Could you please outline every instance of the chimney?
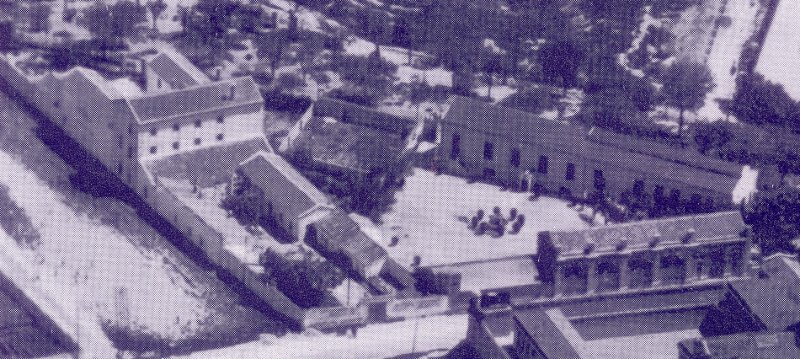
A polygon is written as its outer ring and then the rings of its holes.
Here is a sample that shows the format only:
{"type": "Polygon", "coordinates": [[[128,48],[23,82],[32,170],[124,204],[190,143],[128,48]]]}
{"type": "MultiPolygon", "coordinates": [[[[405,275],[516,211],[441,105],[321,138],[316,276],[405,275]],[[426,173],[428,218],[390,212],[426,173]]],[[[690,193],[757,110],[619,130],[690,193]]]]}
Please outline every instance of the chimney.
{"type": "Polygon", "coordinates": [[[651,239],[649,243],[650,248],[655,247],[660,243],[661,239],[661,235],[660,233],[656,233],[651,239]]]}
{"type": "Polygon", "coordinates": [[[682,239],[683,244],[684,243],[688,243],[691,242],[694,237],[696,232],[694,228],[689,228],[682,239]]]}

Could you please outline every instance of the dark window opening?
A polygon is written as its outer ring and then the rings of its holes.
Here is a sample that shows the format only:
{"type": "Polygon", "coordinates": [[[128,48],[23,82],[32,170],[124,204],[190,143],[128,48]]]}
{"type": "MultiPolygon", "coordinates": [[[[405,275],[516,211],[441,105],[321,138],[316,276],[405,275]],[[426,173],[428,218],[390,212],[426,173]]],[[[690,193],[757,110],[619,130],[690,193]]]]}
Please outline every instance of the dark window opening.
{"type": "Polygon", "coordinates": [[[179,131],[180,129],[180,125],[176,123],[174,125],[173,123],[173,127],[172,125],[174,131],[179,131]]]}
{"type": "Polygon", "coordinates": [[[123,170],[123,165],[120,161],[120,163],[117,163],[117,172],[118,174],[122,174],[123,170]]]}
{"type": "Polygon", "coordinates": [[[217,122],[221,124],[224,123],[224,117],[222,116],[218,116],[217,118],[217,122]]]}
{"type": "Polygon", "coordinates": [[[520,151],[518,148],[514,148],[511,150],[510,163],[513,167],[519,167],[520,165],[520,151]]]}
{"type": "Polygon", "coordinates": [[[542,174],[547,174],[548,172],[548,157],[543,155],[539,157],[538,166],[537,171],[542,174]]]}
{"type": "Polygon", "coordinates": [[[179,149],[179,142],[175,141],[177,142],[173,142],[172,146],[175,150],[179,149]]]}
{"type": "Polygon", "coordinates": [[[155,154],[157,151],[157,147],[155,146],[151,146],[149,150],[149,151],[151,154],[155,154]]]}
{"type": "Polygon", "coordinates": [[[199,138],[195,138],[194,140],[194,144],[196,145],[200,145],[201,143],[201,139],[199,138]]]}
{"type": "Polygon", "coordinates": [[[451,155],[451,159],[455,159],[459,157],[461,152],[460,145],[460,135],[456,133],[457,134],[453,134],[452,138],[451,155]]]}
{"type": "Polygon", "coordinates": [[[202,122],[200,120],[196,120],[194,123],[195,127],[200,128],[202,126],[202,122]]]}
{"type": "Polygon", "coordinates": [[[216,135],[216,139],[219,141],[222,141],[224,139],[224,135],[221,133],[220,133],[216,135]]]}
{"type": "Polygon", "coordinates": [[[565,180],[569,181],[573,181],[575,177],[575,164],[571,163],[568,163],[566,169],[565,180]]]}
{"type": "Polygon", "coordinates": [[[156,136],[158,131],[156,128],[152,128],[150,131],[151,136],[156,136]]]}
{"type": "Polygon", "coordinates": [[[604,174],[602,170],[594,170],[594,185],[595,189],[599,190],[603,190],[605,187],[605,181],[604,174]]]}
{"type": "Polygon", "coordinates": [[[494,146],[492,142],[485,142],[484,147],[484,159],[487,160],[492,160],[494,157],[494,146]]]}
{"type": "Polygon", "coordinates": [[[128,147],[128,151],[127,156],[129,158],[133,158],[134,154],[134,148],[132,147],[128,147]]]}
{"type": "Polygon", "coordinates": [[[485,179],[493,179],[496,175],[496,173],[494,169],[490,168],[484,168],[483,173],[484,180],[485,179]]]}

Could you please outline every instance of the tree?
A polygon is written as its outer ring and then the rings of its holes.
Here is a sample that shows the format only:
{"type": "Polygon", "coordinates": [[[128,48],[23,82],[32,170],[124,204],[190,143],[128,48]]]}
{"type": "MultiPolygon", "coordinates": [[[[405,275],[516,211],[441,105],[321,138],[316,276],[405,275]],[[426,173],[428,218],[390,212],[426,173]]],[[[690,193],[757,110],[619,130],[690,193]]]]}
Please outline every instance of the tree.
{"type": "Polygon", "coordinates": [[[733,138],[733,135],[727,123],[714,123],[700,123],[693,127],[694,139],[698,149],[698,151],[705,155],[712,149],[717,149],[718,151],[727,145],[733,138]]]}
{"type": "Polygon", "coordinates": [[[9,49],[13,46],[16,40],[15,37],[15,28],[13,23],[9,19],[4,21],[0,21],[0,50],[4,50],[9,49]]]}
{"type": "Polygon", "coordinates": [[[480,69],[485,75],[486,82],[488,87],[487,96],[491,101],[491,91],[494,84],[494,76],[504,72],[505,67],[503,62],[504,60],[502,55],[493,52],[493,50],[484,46],[481,52],[479,60],[480,65],[480,69]]]}
{"type": "Polygon", "coordinates": [[[800,128],[798,121],[798,105],[786,92],[783,86],[767,81],[760,73],[742,75],[737,80],[737,88],[729,107],[730,112],[739,120],[757,125],[768,124],[791,127],[795,129],[800,128]]]}
{"type": "Polygon", "coordinates": [[[257,33],[262,24],[262,18],[264,14],[263,8],[259,5],[253,4],[241,4],[236,10],[235,18],[236,17],[237,28],[242,32],[247,33],[257,33]]]}
{"type": "Polygon", "coordinates": [[[123,0],[110,5],[100,2],[93,5],[85,10],[82,22],[85,27],[98,39],[108,43],[113,42],[117,42],[136,33],[136,26],[146,20],[145,9],[133,2],[128,0],[123,0]]]}
{"type": "Polygon", "coordinates": [[[194,10],[187,22],[187,32],[194,33],[205,44],[214,44],[221,43],[228,34],[228,30],[234,27],[234,15],[241,4],[237,1],[233,0],[199,0],[192,10],[194,10]]]}
{"type": "Polygon", "coordinates": [[[380,44],[386,41],[389,35],[390,29],[389,30],[390,20],[388,15],[386,12],[379,10],[369,10],[364,17],[358,17],[362,20],[360,25],[361,30],[367,37],[371,41],[375,44],[375,51],[380,57],[380,44]]]}
{"type": "Polygon", "coordinates": [[[50,5],[43,3],[38,3],[30,6],[29,10],[30,32],[45,32],[49,31],[50,27],[50,16],[52,12],[50,5]]]}
{"type": "Polygon", "coordinates": [[[264,193],[257,187],[252,185],[246,177],[236,175],[232,180],[226,193],[220,204],[221,207],[229,211],[238,221],[244,225],[251,226],[258,225],[266,216],[266,210],[264,207],[264,193]]]}
{"type": "Polygon", "coordinates": [[[408,99],[411,104],[415,105],[416,109],[416,118],[419,122],[419,112],[421,104],[430,98],[432,94],[432,88],[424,81],[421,80],[412,82],[411,87],[409,91],[408,99]]]}
{"type": "Polygon", "coordinates": [[[280,254],[271,249],[267,249],[259,258],[259,263],[264,269],[263,279],[275,286],[301,307],[310,307],[319,305],[328,290],[335,288],[347,278],[339,268],[315,254],[310,250],[301,247],[295,252],[280,254]]]}
{"type": "Polygon", "coordinates": [[[583,61],[584,53],[573,40],[558,40],[546,43],[541,49],[539,53],[540,60],[544,77],[552,83],[560,85],[565,93],[569,87],[573,87],[577,85],[577,80],[578,70],[583,61]]]}
{"type": "Polygon", "coordinates": [[[152,26],[153,30],[157,30],[157,25],[158,17],[167,9],[167,5],[164,0],[152,0],[147,2],[147,6],[152,16],[153,22],[152,26]]]}
{"type": "Polygon", "coordinates": [[[297,57],[300,67],[303,81],[305,81],[309,72],[315,65],[324,48],[324,43],[322,38],[317,34],[310,32],[305,32],[300,41],[301,43],[297,51],[297,57]]]}
{"type": "Polygon", "coordinates": [[[280,62],[289,43],[289,39],[286,32],[278,30],[273,30],[271,32],[257,36],[255,43],[257,50],[258,57],[264,57],[268,58],[270,62],[271,74],[274,74],[280,62]]]}
{"type": "Polygon", "coordinates": [[[714,87],[713,77],[707,66],[695,62],[685,61],[679,61],[666,69],[663,78],[663,85],[662,92],[668,104],[679,109],[678,137],[682,135],[685,119],[684,114],[686,110],[690,110],[694,111],[703,106],[706,96],[714,87]]]}
{"type": "Polygon", "coordinates": [[[765,255],[770,255],[779,251],[792,251],[791,241],[800,235],[800,190],[793,188],[782,188],[775,190],[757,192],[752,201],[743,207],[743,215],[745,222],[751,226],[753,231],[754,242],[758,244],[765,255]]]}
{"type": "Polygon", "coordinates": [[[800,157],[795,150],[782,142],[774,152],[774,161],[781,176],[781,181],[790,173],[800,173],[800,157]]]}

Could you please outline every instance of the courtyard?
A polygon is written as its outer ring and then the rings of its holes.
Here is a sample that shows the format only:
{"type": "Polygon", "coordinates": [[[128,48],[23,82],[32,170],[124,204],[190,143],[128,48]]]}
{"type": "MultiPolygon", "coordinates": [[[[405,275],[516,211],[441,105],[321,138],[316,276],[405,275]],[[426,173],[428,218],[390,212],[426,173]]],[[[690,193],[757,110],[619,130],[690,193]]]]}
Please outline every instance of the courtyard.
{"type": "Polygon", "coordinates": [[[407,177],[405,187],[396,194],[396,202],[390,211],[381,217],[382,223],[377,225],[380,232],[373,235],[395,260],[406,266],[411,266],[416,255],[420,257],[422,266],[427,266],[479,261],[533,254],[537,252],[537,235],[539,231],[587,228],[589,224],[581,219],[577,210],[569,207],[567,202],[556,198],[542,197],[534,201],[529,200],[530,194],[504,191],[497,186],[481,183],[467,183],[465,179],[447,175],[438,175],[426,170],[414,169],[413,175],[407,177]],[[496,238],[488,234],[478,235],[470,228],[470,220],[480,210],[486,212],[485,217],[490,216],[495,206],[499,207],[503,216],[509,218],[512,207],[525,217],[524,223],[517,234],[510,234],[512,227],[511,222],[506,228],[506,234],[496,238]]]}

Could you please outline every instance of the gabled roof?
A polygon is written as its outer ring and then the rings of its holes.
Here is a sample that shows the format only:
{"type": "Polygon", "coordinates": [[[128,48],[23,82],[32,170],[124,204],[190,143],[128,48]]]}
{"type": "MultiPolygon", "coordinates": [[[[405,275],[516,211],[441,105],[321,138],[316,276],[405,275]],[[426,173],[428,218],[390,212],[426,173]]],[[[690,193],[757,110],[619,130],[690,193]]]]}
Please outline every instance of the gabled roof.
{"type": "Polygon", "coordinates": [[[168,50],[162,50],[159,54],[149,61],[147,65],[161,78],[175,88],[180,89],[201,84],[211,83],[211,81],[204,73],[195,66],[184,56],[176,51],[168,50]]]}
{"type": "Polygon", "coordinates": [[[66,72],[63,76],[66,78],[74,76],[79,76],[85,78],[91,83],[110,100],[121,99],[122,95],[111,85],[109,81],[96,71],[85,67],[77,66],[66,72]]]}
{"type": "Polygon", "coordinates": [[[304,208],[296,213],[286,213],[290,216],[297,217],[318,206],[329,206],[330,202],[327,196],[318,189],[290,164],[280,156],[273,153],[259,152],[244,161],[239,167],[243,174],[256,186],[268,193],[274,194],[280,191],[280,198],[274,198],[294,204],[296,208],[304,208]]]}
{"type": "Polygon", "coordinates": [[[571,324],[567,323],[555,323],[554,319],[567,321],[562,315],[558,316],[552,316],[539,308],[521,311],[516,311],[514,314],[515,319],[528,335],[535,341],[538,348],[544,355],[548,359],[582,359],[575,349],[558,326],[571,324]]]}
{"type": "Polygon", "coordinates": [[[141,123],[149,123],[170,118],[189,115],[250,104],[263,104],[263,99],[256,84],[250,77],[237,78],[189,87],[179,90],[153,94],[147,94],[129,99],[132,107],[141,123]],[[235,95],[230,99],[231,93],[235,95]]]}
{"type": "Polygon", "coordinates": [[[314,161],[337,167],[345,168],[361,172],[368,172],[373,169],[382,169],[396,162],[401,156],[405,146],[405,141],[398,135],[388,132],[376,130],[363,126],[355,125],[319,117],[314,117],[301,132],[297,139],[292,142],[292,151],[303,151],[309,154],[314,161]]]}
{"type": "Polygon", "coordinates": [[[800,358],[800,350],[795,343],[795,334],[791,332],[766,333],[758,332],[751,332],[737,334],[684,340],[679,343],[679,347],[685,352],[690,354],[692,358],[719,359],[728,359],[732,358],[745,359],[800,358]]]}
{"type": "Polygon", "coordinates": [[[747,281],[731,282],[731,287],[746,304],[751,312],[770,330],[779,331],[786,330],[790,327],[800,323],[800,264],[797,259],[786,256],[775,256],[769,258],[762,267],[767,276],[766,278],[753,278],[747,281]]]}
{"type": "Polygon", "coordinates": [[[677,163],[727,176],[738,178],[741,174],[742,165],[712,157],[703,155],[690,148],[684,148],[665,143],[635,137],[616,133],[600,129],[595,127],[588,132],[587,139],[593,142],[613,147],[629,152],[637,153],[654,157],[671,162],[677,163]]]}
{"type": "Polygon", "coordinates": [[[474,130],[506,137],[511,136],[508,141],[525,142],[561,147],[571,142],[575,145],[585,138],[585,130],[581,127],[562,122],[545,119],[528,112],[501,106],[493,105],[479,100],[458,96],[451,96],[449,100],[449,109],[442,122],[464,127],[474,130]]]}
{"type": "Polygon", "coordinates": [[[655,246],[660,247],[680,244],[691,233],[691,242],[719,242],[733,240],[743,240],[744,231],[747,227],[738,211],[676,217],[621,224],[578,230],[573,230],[553,232],[540,232],[540,239],[548,237],[551,244],[559,250],[559,256],[582,255],[587,248],[591,248],[591,253],[611,253],[621,250],[631,250],[648,248],[654,238],[658,238],[655,246]]]}
{"type": "Polygon", "coordinates": [[[341,210],[336,210],[334,213],[315,223],[315,227],[319,236],[325,236],[325,241],[334,247],[329,249],[343,252],[353,263],[362,266],[367,266],[384,259],[388,256],[384,248],[375,243],[372,239],[362,232],[357,223],[341,210]]]}

